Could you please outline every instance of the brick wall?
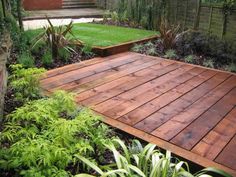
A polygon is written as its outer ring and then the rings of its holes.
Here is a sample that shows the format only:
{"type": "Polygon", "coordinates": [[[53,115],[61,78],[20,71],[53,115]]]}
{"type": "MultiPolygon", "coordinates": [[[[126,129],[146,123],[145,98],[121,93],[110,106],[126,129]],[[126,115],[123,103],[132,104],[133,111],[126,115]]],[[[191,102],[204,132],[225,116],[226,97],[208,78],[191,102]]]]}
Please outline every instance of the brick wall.
{"type": "Polygon", "coordinates": [[[58,9],[62,8],[62,0],[23,0],[23,6],[25,10],[43,10],[58,9]]]}

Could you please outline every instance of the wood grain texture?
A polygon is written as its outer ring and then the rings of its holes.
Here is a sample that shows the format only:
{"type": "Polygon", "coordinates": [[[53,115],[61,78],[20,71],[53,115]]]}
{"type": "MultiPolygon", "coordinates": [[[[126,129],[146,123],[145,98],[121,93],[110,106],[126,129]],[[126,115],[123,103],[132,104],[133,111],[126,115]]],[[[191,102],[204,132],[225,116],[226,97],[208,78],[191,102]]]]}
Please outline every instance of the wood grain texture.
{"type": "Polygon", "coordinates": [[[235,162],[235,155],[230,156],[230,153],[236,154],[236,144],[235,140],[236,128],[236,75],[231,73],[206,68],[189,64],[147,56],[130,52],[124,53],[104,58],[97,58],[77,64],[70,65],[50,71],[47,74],[41,81],[41,86],[47,96],[57,90],[61,89],[74,93],[76,102],[90,108],[97,113],[104,116],[103,121],[115,127],[149,142],[155,143],[161,148],[171,151],[176,154],[205,167],[212,166],[223,169],[236,176],[235,162]]]}

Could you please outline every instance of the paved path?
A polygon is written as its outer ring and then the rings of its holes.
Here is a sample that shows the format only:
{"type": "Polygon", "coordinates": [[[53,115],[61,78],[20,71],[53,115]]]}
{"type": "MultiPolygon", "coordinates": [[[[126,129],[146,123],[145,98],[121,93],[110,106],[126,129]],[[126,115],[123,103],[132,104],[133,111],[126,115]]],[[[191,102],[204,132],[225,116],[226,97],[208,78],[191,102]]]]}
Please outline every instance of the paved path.
{"type": "MultiPolygon", "coordinates": [[[[87,23],[95,21],[100,21],[104,19],[100,18],[86,18],[74,19],[70,18],[67,18],[63,19],[50,19],[50,20],[54,26],[64,25],[68,25],[72,20],[75,23],[87,23]]],[[[37,29],[42,28],[49,25],[47,20],[43,19],[38,19],[34,20],[29,20],[23,21],[24,29],[24,30],[37,29]]]]}
{"type": "Polygon", "coordinates": [[[45,92],[49,94],[60,89],[75,93],[77,103],[87,106],[104,117],[104,122],[149,142],[155,143],[161,148],[169,150],[182,157],[205,167],[211,166],[223,169],[236,176],[236,85],[236,75],[234,74],[164,59],[156,57],[147,56],[129,52],[102,58],[98,58],[70,65],[47,72],[47,76],[41,80],[41,85],[45,92]]]}
{"type": "Polygon", "coordinates": [[[45,16],[47,16],[50,18],[61,18],[83,18],[102,18],[103,14],[104,14],[104,10],[99,9],[95,8],[81,8],[79,9],[67,9],[49,10],[44,10],[30,11],[26,11],[27,16],[23,18],[25,19],[24,20],[42,19],[45,19],[45,16]]]}

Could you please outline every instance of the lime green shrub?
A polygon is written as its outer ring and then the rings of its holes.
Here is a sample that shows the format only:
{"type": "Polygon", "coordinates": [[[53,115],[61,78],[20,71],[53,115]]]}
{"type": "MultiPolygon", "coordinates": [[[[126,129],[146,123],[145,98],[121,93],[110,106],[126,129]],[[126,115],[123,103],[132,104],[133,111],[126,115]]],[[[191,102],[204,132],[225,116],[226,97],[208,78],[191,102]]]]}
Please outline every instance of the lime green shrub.
{"type": "Polygon", "coordinates": [[[32,176],[47,177],[51,176],[62,177],[71,176],[69,168],[74,169],[78,173],[83,169],[83,165],[78,160],[76,156],[83,156],[87,158],[92,157],[92,158],[99,157],[105,149],[104,144],[108,144],[109,139],[107,137],[109,131],[108,127],[101,123],[99,117],[93,114],[90,110],[83,108],[78,108],[73,99],[73,95],[65,93],[64,91],[58,91],[49,98],[45,98],[29,102],[8,116],[2,134],[1,132],[0,165],[0,170],[11,171],[18,172],[21,176],[32,177],[32,176]]]}
{"type": "Polygon", "coordinates": [[[12,65],[10,66],[12,74],[10,75],[9,79],[10,83],[9,85],[14,91],[15,95],[15,99],[18,101],[26,103],[28,101],[34,99],[40,98],[41,96],[41,94],[39,84],[39,80],[45,71],[45,69],[41,68],[33,68],[25,69],[22,65],[18,64],[16,65],[12,65]]]}

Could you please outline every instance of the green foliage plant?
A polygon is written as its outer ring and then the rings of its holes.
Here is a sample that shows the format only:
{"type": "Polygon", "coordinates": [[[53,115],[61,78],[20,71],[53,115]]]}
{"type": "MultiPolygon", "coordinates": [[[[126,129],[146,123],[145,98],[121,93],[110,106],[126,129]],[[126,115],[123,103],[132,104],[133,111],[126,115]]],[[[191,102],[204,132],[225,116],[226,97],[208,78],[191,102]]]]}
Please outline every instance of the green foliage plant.
{"type": "Polygon", "coordinates": [[[43,55],[42,58],[42,64],[45,66],[51,66],[53,62],[52,55],[51,56],[51,51],[50,50],[46,50],[43,55]]]}
{"type": "Polygon", "coordinates": [[[186,63],[194,63],[195,57],[194,55],[189,55],[185,57],[184,60],[186,63]]]}
{"type": "Polygon", "coordinates": [[[29,51],[25,51],[25,52],[20,53],[17,60],[18,63],[27,68],[35,67],[34,66],[34,64],[35,62],[33,57],[29,51]]]}
{"type": "Polygon", "coordinates": [[[215,63],[214,60],[210,58],[206,58],[203,63],[203,66],[212,68],[216,68],[214,66],[215,63]]]}
{"type": "Polygon", "coordinates": [[[132,47],[131,51],[135,52],[139,52],[138,53],[142,51],[144,49],[144,45],[140,44],[135,44],[134,47],[132,47]]]}
{"type": "MultiPolygon", "coordinates": [[[[212,173],[220,175],[227,177],[230,177],[230,175],[220,170],[213,168],[207,168],[195,174],[191,174],[187,162],[181,161],[171,156],[171,154],[168,150],[165,154],[161,153],[157,148],[156,150],[156,145],[149,144],[144,147],[142,145],[138,140],[134,140],[131,146],[127,147],[121,140],[115,138],[114,143],[107,145],[108,147],[113,153],[116,168],[112,168],[107,171],[101,170],[105,167],[99,167],[87,159],[83,157],[77,156],[80,160],[86,164],[91,168],[97,172],[101,177],[109,176],[132,177],[178,177],[182,176],[189,177],[206,177],[204,176],[212,177],[206,173],[212,173]],[[118,143],[118,148],[116,147],[118,143]]],[[[81,174],[80,175],[76,175],[76,177],[91,177],[91,175],[81,174]]]]}
{"type": "Polygon", "coordinates": [[[71,52],[65,49],[66,48],[61,48],[58,50],[58,54],[59,58],[65,61],[68,61],[71,55],[71,52]]]}
{"type": "Polygon", "coordinates": [[[39,98],[41,95],[39,84],[39,80],[45,71],[45,69],[41,68],[33,68],[25,69],[22,65],[18,64],[14,65],[12,65],[10,66],[12,74],[10,75],[9,79],[10,83],[9,85],[14,91],[15,95],[15,99],[18,101],[25,103],[30,100],[39,98]]]}
{"type": "Polygon", "coordinates": [[[103,22],[106,23],[110,17],[111,15],[111,14],[110,10],[106,10],[103,15],[103,22]]]}
{"type": "Polygon", "coordinates": [[[58,91],[49,98],[44,98],[29,102],[22,107],[19,108],[7,117],[6,123],[4,124],[0,139],[1,143],[0,154],[0,170],[5,170],[18,172],[22,176],[29,177],[33,176],[48,177],[48,176],[63,177],[72,176],[70,171],[68,169],[72,169],[79,173],[85,166],[78,160],[77,156],[81,156],[90,159],[94,157],[98,157],[107,148],[102,144],[109,144],[108,134],[110,131],[107,126],[101,123],[99,117],[89,110],[81,107],[79,108],[74,101],[74,95],[62,91],[58,91]]]}
{"type": "Polygon", "coordinates": [[[226,68],[227,71],[232,72],[236,72],[236,64],[234,63],[230,63],[232,64],[229,64],[226,68]]]}
{"type": "Polygon", "coordinates": [[[87,44],[84,45],[81,50],[82,54],[86,55],[87,56],[93,56],[94,54],[92,51],[92,45],[87,43],[87,44]]]}
{"type": "Polygon", "coordinates": [[[172,59],[176,59],[177,57],[176,51],[172,49],[168,50],[165,52],[165,53],[164,57],[167,58],[172,59]]]}

